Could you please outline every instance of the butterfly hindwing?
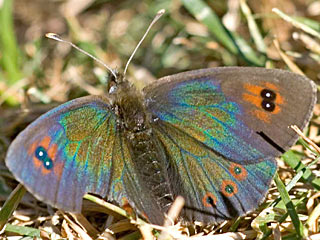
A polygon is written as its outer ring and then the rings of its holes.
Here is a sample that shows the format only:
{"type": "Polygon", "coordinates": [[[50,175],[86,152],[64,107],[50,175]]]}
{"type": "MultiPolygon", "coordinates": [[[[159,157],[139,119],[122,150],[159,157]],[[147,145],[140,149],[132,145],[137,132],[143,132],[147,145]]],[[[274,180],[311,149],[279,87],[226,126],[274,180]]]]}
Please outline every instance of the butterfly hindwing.
{"type": "Polygon", "coordinates": [[[183,132],[167,123],[160,121],[155,129],[156,134],[161,141],[168,156],[170,162],[171,170],[173,188],[177,197],[179,195],[184,197],[186,202],[183,214],[184,219],[189,221],[194,220],[210,223],[216,222],[242,215],[256,208],[265,196],[277,167],[273,157],[263,159],[261,162],[245,165],[237,164],[216,153],[209,148],[183,132]]]}

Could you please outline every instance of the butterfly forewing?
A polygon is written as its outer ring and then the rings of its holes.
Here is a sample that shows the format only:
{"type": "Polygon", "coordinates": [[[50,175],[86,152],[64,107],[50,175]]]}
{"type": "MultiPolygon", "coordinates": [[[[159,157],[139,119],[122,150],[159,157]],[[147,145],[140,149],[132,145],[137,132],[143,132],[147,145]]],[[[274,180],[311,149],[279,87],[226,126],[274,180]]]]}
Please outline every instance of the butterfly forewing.
{"type": "MultiPolygon", "coordinates": [[[[130,172],[130,157],[127,149],[119,139],[120,135],[117,129],[117,118],[111,109],[108,98],[89,96],[68,102],[48,112],[35,121],[14,140],[7,153],[6,164],[17,179],[23,183],[28,190],[40,199],[64,210],[80,212],[83,195],[88,192],[96,193],[102,196],[108,195],[108,199],[121,203],[128,201],[123,182],[124,176],[128,174],[135,175],[130,172]]],[[[138,187],[135,181],[131,185],[138,187]]],[[[134,177],[130,179],[134,181],[134,177]]]]}
{"type": "Polygon", "coordinates": [[[232,161],[242,163],[250,163],[262,158],[267,155],[272,156],[278,156],[292,145],[297,139],[297,134],[287,127],[294,124],[301,128],[305,127],[311,116],[316,97],[315,93],[316,89],[314,84],[305,77],[285,71],[277,70],[270,70],[262,68],[226,67],[192,71],[165,77],[145,89],[147,109],[153,114],[154,118],[167,122],[182,130],[215,151],[223,155],[232,161]],[[262,95],[264,89],[275,95],[274,100],[262,95]],[[272,106],[268,110],[263,106],[272,106]],[[290,88],[294,85],[294,90],[290,88]]]}
{"type": "Polygon", "coordinates": [[[239,103],[242,109],[242,113],[239,117],[247,126],[266,140],[281,152],[285,151],[293,145],[298,138],[297,133],[288,127],[291,125],[297,125],[300,129],[304,129],[312,115],[312,111],[316,101],[316,93],[317,89],[314,83],[304,76],[287,71],[275,69],[255,68],[223,68],[214,73],[215,77],[221,81],[221,86],[222,90],[229,100],[239,103]]]}

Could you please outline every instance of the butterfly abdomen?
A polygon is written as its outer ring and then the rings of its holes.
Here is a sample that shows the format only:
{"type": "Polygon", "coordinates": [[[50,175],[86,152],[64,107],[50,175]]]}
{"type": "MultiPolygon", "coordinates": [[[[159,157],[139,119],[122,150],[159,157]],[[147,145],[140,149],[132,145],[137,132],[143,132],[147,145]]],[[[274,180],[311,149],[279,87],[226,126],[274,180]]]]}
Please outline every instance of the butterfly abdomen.
{"type": "Polygon", "coordinates": [[[138,193],[132,193],[127,195],[134,195],[130,197],[134,200],[135,204],[140,201],[140,205],[136,204],[139,212],[146,216],[150,222],[157,224],[163,224],[164,214],[167,212],[173,201],[173,195],[170,182],[168,178],[168,173],[165,155],[162,146],[153,135],[151,129],[147,128],[143,131],[133,133],[131,132],[125,131],[126,142],[130,153],[138,187],[138,193]]]}
{"type": "Polygon", "coordinates": [[[126,144],[128,147],[132,161],[132,163],[139,187],[139,193],[134,193],[129,190],[128,195],[133,195],[134,202],[140,201],[141,204],[134,204],[139,208],[139,212],[148,217],[151,222],[155,223],[162,224],[164,215],[173,201],[173,195],[168,177],[165,150],[154,135],[152,131],[146,111],[142,100],[143,98],[137,90],[127,82],[123,82],[118,86],[114,108],[119,118],[119,129],[126,140],[126,144]]]}
{"type": "Polygon", "coordinates": [[[148,130],[141,132],[135,134],[127,137],[128,141],[129,148],[131,152],[133,161],[135,166],[137,170],[138,176],[141,182],[141,185],[150,191],[150,195],[157,203],[161,210],[166,211],[169,206],[171,205],[173,198],[168,179],[167,167],[165,163],[165,155],[163,154],[163,150],[152,134],[151,130],[148,130]]]}

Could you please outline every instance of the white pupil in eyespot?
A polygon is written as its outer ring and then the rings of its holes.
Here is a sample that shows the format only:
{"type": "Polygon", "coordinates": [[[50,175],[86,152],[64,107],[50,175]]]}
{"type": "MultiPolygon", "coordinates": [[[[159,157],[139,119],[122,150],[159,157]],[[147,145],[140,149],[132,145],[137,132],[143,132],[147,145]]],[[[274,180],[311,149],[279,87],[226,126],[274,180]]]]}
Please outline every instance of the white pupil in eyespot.
{"type": "Polygon", "coordinates": [[[270,108],[271,106],[268,102],[266,105],[266,108],[270,108]]]}
{"type": "Polygon", "coordinates": [[[39,151],[39,153],[38,153],[41,158],[44,154],[43,151],[39,151]]]}
{"type": "Polygon", "coordinates": [[[271,93],[267,92],[269,93],[266,93],[266,96],[267,98],[271,97],[271,93]]]}

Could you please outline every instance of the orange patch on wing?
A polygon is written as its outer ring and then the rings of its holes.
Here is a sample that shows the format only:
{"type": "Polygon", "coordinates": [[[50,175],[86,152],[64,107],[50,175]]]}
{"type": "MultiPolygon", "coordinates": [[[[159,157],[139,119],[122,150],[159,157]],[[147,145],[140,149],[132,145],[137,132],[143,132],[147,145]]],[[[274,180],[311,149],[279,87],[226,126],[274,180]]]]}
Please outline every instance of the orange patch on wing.
{"type": "Polygon", "coordinates": [[[53,168],[55,176],[60,180],[64,167],[64,163],[62,162],[58,162],[60,163],[55,163],[54,166],[54,170],[53,168]]]}
{"type": "Polygon", "coordinates": [[[121,200],[121,205],[122,207],[130,204],[129,203],[129,202],[127,198],[126,197],[122,197],[121,200]]]}
{"type": "MultiPolygon", "coordinates": [[[[244,84],[244,88],[249,92],[255,95],[260,97],[260,94],[263,89],[270,89],[274,91],[275,91],[276,95],[275,103],[278,104],[282,104],[284,103],[284,99],[283,98],[279,93],[279,89],[276,85],[267,82],[266,84],[265,82],[265,87],[263,87],[246,83],[244,84]]],[[[247,93],[246,95],[248,95],[247,93]]]]}
{"type": "Polygon", "coordinates": [[[130,216],[134,216],[134,211],[132,207],[129,203],[129,202],[126,197],[122,197],[121,202],[121,206],[130,216]]]}
{"type": "MultiPolygon", "coordinates": [[[[244,93],[242,96],[243,99],[248,102],[254,105],[261,110],[262,106],[261,105],[263,100],[260,95],[262,90],[265,89],[269,89],[273,91],[275,91],[276,97],[274,101],[273,102],[275,105],[275,109],[269,114],[277,114],[281,111],[281,107],[278,105],[281,105],[285,103],[285,101],[283,97],[277,92],[279,92],[279,88],[275,84],[269,83],[264,83],[265,87],[254,85],[247,83],[246,83],[242,86],[250,93],[244,93]]],[[[254,110],[252,113],[258,118],[263,121],[267,123],[270,123],[270,116],[264,111],[258,110],[254,110]]]]}
{"type": "Polygon", "coordinates": [[[50,159],[54,162],[55,160],[56,155],[58,147],[57,144],[52,144],[50,148],[48,150],[48,155],[50,159]]]}
{"type": "Polygon", "coordinates": [[[280,105],[285,103],[284,98],[279,94],[278,93],[274,102],[278,105],[279,104],[280,105]]]}
{"type": "Polygon", "coordinates": [[[32,143],[28,150],[28,154],[30,155],[34,155],[35,153],[35,151],[38,145],[38,142],[36,141],[32,143]]]}
{"type": "Polygon", "coordinates": [[[247,174],[248,174],[245,168],[242,166],[238,164],[234,163],[232,163],[229,168],[229,170],[232,176],[238,180],[241,181],[247,178],[247,174]],[[240,168],[240,172],[236,172],[238,168],[238,171],[240,168]]]}
{"type": "Polygon", "coordinates": [[[216,196],[209,192],[207,193],[206,194],[202,199],[202,202],[205,207],[213,207],[213,205],[207,201],[209,197],[211,199],[212,199],[214,205],[216,205],[217,201],[216,196]]]}
{"type": "Polygon", "coordinates": [[[263,90],[263,87],[255,85],[249,84],[250,83],[245,83],[244,86],[245,89],[255,95],[259,96],[261,91],[263,90]]]}
{"type": "Polygon", "coordinates": [[[46,149],[48,149],[51,139],[49,136],[45,136],[42,140],[39,145],[46,149]]]}
{"type": "Polygon", "coordinates": [[[36,168],[40,168],[42,166],[42,162],[34,156],[33,158],[33,162],[36,168]]]}
{"type": "Polygon", "coordinates": [[[255,110],[251,112],[259,119],[267,123],[270,123],[270,115],[267,114],[269,113],[259,110],[255,110]]]}
{"type": "Polygon", "coordinates": [[[276,105],[274,110],[271,112],[269,113],[274,114],[278,114],[281,110],[281,108],[280,107],[276,105]]]}
{"type": "Polygon", "coordinates": [[[236,183],[230,180],[224,180],[221,185],[221,191],[223,195],[227,197],[231,197],[238,192],[238,188],[236,183]],[[228,187],[232,188],[232,192],[229,192],[225,189],[228,187]]]}
{"type": "Polygon", "coordinates": [[[266,88],[268,88],[277,92],[279,91],[278,85],[277,87],[275,84],[268,82],[265,83],[266,88]]]}
{"type": "Polygon", "coordinates": [[[256,107],[260,108],[261,106],[261,102],[262,102],[260,97],[259,97],[245,93],[242,96],[244,100],[250,103],[255,105],[256,107]]]}
{"type": "Polygon", "coordinates": [[[42,175],[46,175],[50,173],[52,171],[48,169],[46,169],[46,168],[42,166],[41,171],[42,175]]]}

